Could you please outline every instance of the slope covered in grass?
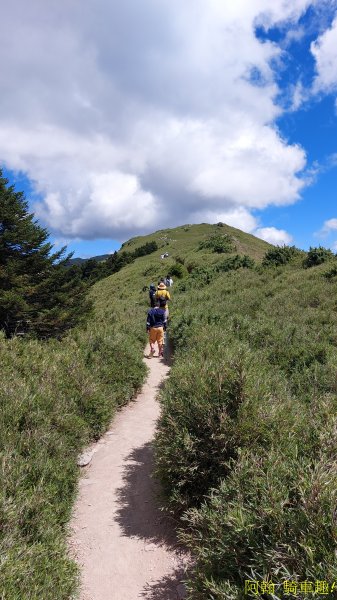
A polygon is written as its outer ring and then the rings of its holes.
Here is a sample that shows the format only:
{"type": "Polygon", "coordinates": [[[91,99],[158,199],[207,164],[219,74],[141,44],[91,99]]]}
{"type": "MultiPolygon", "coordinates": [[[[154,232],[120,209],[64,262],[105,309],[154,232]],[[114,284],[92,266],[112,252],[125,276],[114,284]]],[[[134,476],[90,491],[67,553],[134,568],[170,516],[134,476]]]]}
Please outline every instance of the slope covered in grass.
{"type": "Polygon", "coordinates": [[[126,299],[114,283],[112,277],[98,284],[92,291],[95,308],[94,315],[85,328],[74,330],[61,341],[51,340],[45,342],[18,338],[10,340],[0,339],[1,382],[0,387],[1,417],[0,424],[1,458],[0,519],[1,523],[0,542],[1,567],[0,572],[0,597],[4,600],[65,600],[71,597],[77,585],[77,571],[74,564],[67,556],[65,541],[66,526],[74,500],[78,475],[77,456],[84,445],[104,431],[117,407],[126,403],[140,387],[145,375],[142,353],[145,340],[143,322],[143,308],[126,310],[126,299]]]}
{"type": "Polygon", "coordinates": [[[337,276],[336,263],[303,269],[303,254],[294,252],[287,265],[232,269],[210,268],[206,279],[202,270],[196,269],[177,286],[174,297],[175,311],[170,330],[176,351],[173,369],[162,396],[163,411],[157,438],[157,467],[171,509],[180,514],[185,527],[182,536],[196,557],[196,567],[189,584],[190,599],[244,599],[245,595],[245,580],[258,580],[268,598],[290,597],[287,581],[294,581],[299,593],[303,580],[312,582],[312,597],[319,596],[315,581],[329,581],[331,597],[335,597],[331,586],[337,578],[336,552],[336,501],[337,479],[336,458],[337,276]]]}
{"type": "Polygon", "coordinates": [[[1,545],[0,596],[5,600],[59,600],[71,598],[76,587],[76,569],[67,556],[65,544],[66,527],[75,495],[78,472],[76,457],[85,444],[103,432],[117,407],[131,399],[146,375],[142,361],[149,282],[171,272],[174,280],[170,333],[176,348],[176,362],[163,395],[164,410],[158,437],[158,464],[168,499],[187,521],[186,537],[198,559],[191,598],[240,598],[243,576],[254,568],[262,576],[283,565],[292,573],[310,573],[310,561],[318,561],[317,576],[325,570],[326,576],[334,573],[331,545],[334,471],[332,434],[335,393],[335,275],[331,267],[331,279],[320,276],[325,266],[303,270],[299,256],[296,263],[281,269],[259,267],[269,244],[227,226],[205,224],[164,230],[128,241],[123,249],[132,251],[154,240],[160,248],[152,254],[137,258],[117,273],[97,283],[90,292],[96,309],[87,326],[72,331],[62,341],[0,340],[1,382],[0,386],[1,412],[0,428],[2,468],[1,491],[1,545]],[[285,548],[285,536],[291,540],[291,552],[285,548]],[[313,528],[323,531],[313,540],[313,528]],[[308,518],[312,520],[311,538],[308,533],[308,518]],[[169,256],[163,260],[159,256],[167,251],[169,256]]]}

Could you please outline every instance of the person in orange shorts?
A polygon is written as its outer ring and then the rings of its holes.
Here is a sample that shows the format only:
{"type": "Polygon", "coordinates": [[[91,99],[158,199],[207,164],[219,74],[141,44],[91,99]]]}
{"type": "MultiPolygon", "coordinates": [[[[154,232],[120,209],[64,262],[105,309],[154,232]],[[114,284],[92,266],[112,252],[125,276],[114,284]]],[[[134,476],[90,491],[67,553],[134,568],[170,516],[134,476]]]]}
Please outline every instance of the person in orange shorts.
{"type": "Polygon", "coordinates": [[[152,308],[148,311],[146,327],[149,334],[150,352],[150,359],[155,353],[155,342],[158,346],[158,356],[163,357],[164,332],[166,329],[167,321],[165,309],[165,305],[166,303],[164,299],[158,299],[157,302],[156,307],[152,308]]]}

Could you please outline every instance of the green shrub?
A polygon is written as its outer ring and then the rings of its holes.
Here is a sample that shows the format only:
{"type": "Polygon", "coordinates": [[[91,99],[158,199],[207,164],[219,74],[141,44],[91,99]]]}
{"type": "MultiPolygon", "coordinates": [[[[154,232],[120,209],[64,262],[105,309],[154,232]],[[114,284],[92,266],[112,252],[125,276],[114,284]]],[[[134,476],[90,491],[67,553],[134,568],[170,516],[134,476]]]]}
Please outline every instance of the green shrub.
{"type": "Polygon", "coordinates": [[[200,509],[191,509],[184,518],[188,528],[182,537],[192,550],[196,560],[195,570],[191,577],[189,588],[192,600],[203,600],[207,598],[222,600],[244,598],[244,582],[248,579],[275,583],[275,595],[265,597],[288,598],[283,587],[284,581],[313,581],[322,580],[333,582],[337,577],[336,559],[334,552],[334,524],[332,515],[336,501],[336,470],[321,458],[312,464],[306,457],[296,457],[296,447],[291,444],[291,450],[262,452],[257,455],[247,450],[242,451],[240,458],[227,479],[222,482],[218,490],[211,495],[211,500],[200,509]]]}
{"type": "Polygon", "coordinates": [[[296,256],[300,254],[300,251],[294,246],[289,246],[283,245],[285,246],[278,246],[272,249],[267,251],[262,261],[262,265],[267,266],[279,266],[284,265],[288,263],[296,256]]]}
{"type": "Polygon", "coordinates": [[[211,343],[207,342],[208,337],[214,341],[217,328],[213,324],[196,332],[200,349],[189,349],[188,360],[181,361],[181,355],[178,356],[179,365],[175,365],[162,397],[163,410],[158,429],[157,443],[158,469],[172,507],[179,511],[198,505],[231,469],[240,447],[270,447],[278,436],[276,416],[282,415],[283,422],[292,417],[291,402],[285,403],[287,393],[281,379],[276,377],[270,369],[261,370],[261,361],[257,354],[252,355],[247,347],[232,342],[230,348],[225,342],[211,343]],[[272,385],[274,390],[272,397],[269,390],[272,385]]]}
{"type": "Polygon", "coordinates": [[[333,266],[331,269],[323,274],[327,279],[331,279],[337,276],[337,266],[333,266]]]}
{"type": "Polygon", "coordinates": [[[307,256],[303,263],[304,268],[310,268],[321,264],[334,258],[333,252],[329,249],[320,246],[315,248],[311,247],[310,248],[307,254],[307,256]]]}
{"type": "Polygon", "coordinates": [[[198,267],[198,263],[195,261],[191,261],[186,264],[187,273],[188,272],[190,274],[198,267]]]}
{"type": "Polygon", "coordinates": [[[209,285],[216,275],[216,271],[214,267],[210,266],[201,266],[195,268],[191,273],[186,284],[187,286],[191,287],[200,288],[206,285],[209,285]]]}
{"type": "Polygon", "coordinates": [[[238,255],[225,259],[222,263],[218,263],[216,266],[216,271],[226,272],[232,270],[236,270],[240,268],[253,268],[255,264],[253,259],[246,255],[242,256],[238,255]]]}
{"type": "Polygon", "coordinates": [[[183,278],[186,275],[187,271],[183,264],[177,262],[172,266],[170,268],[170,275],[179,279],[183,278]]]}
{"type": "Polygon", "coordinates": [[[221,254],[222,253],[229,253],[235,251],[236,247],[231,236],[227,234],[213,234],[205,240],[199,243],[198,249],[200,250],[204,249],[208,249],[212,250],[212,252],[221,254]]]}

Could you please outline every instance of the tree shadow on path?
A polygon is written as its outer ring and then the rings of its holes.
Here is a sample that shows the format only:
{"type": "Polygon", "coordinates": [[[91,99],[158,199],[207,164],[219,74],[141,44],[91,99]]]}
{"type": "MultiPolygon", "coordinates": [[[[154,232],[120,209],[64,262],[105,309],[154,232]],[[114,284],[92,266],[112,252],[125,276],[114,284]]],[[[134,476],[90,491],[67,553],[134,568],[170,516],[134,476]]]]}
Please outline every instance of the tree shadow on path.
{"type": "Polygon", "coordinates": [[[185,598],[185,589],[182,583],[187,577],[185,568],[175,569],[173,573],[163,578],[159,581],[148,583],[142,591],[140,597],[146,600],[179,600],[185,598]]]}
{"type": "Polygon", "coordinates": [[[143,540],[146,545],[154,544],[164,545],[168,548],[179,552],[180,547],[175,530],[175,522],[161,511],[158,497],[159,491],[159,486],[153,476],[154,460],[153,448],[151,443],[147,443],[132,451],[125,459],[126,463],[123,476],[123,486],[116,491],[119,508],[115,517],[124,535],[128,537],[135,537],[143,540]]]}
{"type": "Polygon", "coordinates": [[[157,546],[162,546],[173,552],[172,573],[158,581],[148,583],[141,593],[141,597],[147,600],[175,600],[184,596],[178,594],[182,587],[181,583],[186,577],[184,563],[186,563],[186,552],[177,539],[176,528],[176,522],[160,510],[159,491],[159,483],[153,478],[154,458],[153,444],[149,442],[140,447],[133,450],[126,459],[123,477],[123,486],[116,491],[119,508],[115,516],[124,536],[133,537],[144,540],[144,551],[153,552],[157,546]]]}

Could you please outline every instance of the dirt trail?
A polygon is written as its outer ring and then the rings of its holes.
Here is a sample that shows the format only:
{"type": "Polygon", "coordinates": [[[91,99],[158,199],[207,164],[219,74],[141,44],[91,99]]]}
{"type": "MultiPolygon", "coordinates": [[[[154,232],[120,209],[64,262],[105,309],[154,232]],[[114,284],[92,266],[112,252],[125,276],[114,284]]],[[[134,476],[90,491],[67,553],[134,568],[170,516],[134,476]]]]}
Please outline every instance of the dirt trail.
{"type": "Polygon", "coordinates": [[[141,598],[148,600],[174,600],[185,597],[182,582],[188,558],[179,547],[174,532],[173,524],[160,512],[157,500],[157,485],[151,476],[153,465],[153,452],[152,445],[156,421],[159,415],[159,406],[155,399],[161,384],[170,369],[161,359],[153,358],[146,361],[150,369],[148,379],[136,399],[118,413],[104,437],[93,448],[94,454],[80,481],[79,494],[71,524],[70,548],[81,568],[81,585],[80,600],[135,600],[141,598]]]}

